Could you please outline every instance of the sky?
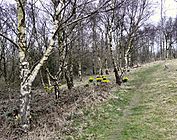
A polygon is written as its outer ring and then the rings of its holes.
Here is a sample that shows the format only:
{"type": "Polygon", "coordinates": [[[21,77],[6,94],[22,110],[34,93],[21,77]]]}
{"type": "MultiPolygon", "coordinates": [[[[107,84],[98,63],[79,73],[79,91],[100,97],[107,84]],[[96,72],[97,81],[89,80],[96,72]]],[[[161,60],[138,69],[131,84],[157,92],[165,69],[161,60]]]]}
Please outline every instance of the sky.
{"type": "MultiPolygon", "coordinates": [[[[174,1],[176,0],[163,0],[164,3],[163,4],[164,14],[165,16],[175,18],[177,14],[177,2],[174,1]]],[[[155,24],[160,21],[160,6],[161,0],[152,0],[153,4],[154,2],[155,8],[154,15],[150,17],[149,22],[151,22],[155,24]]],[[[16,3],[15,0],[0,0],[0,2],[3,1],[3,3],[8,3],[12,4],[16,3]]]]}
{"type": "MultiPolygon", "coordinates": [[[[174,1],[176,0],[163,0],[164,4],[163,2],[163,12],[164,10],[163,15],[165,16],[175,18],[177,15],[177,2],[174,1]]],[[[160,15],[161,4],[161,0],[152,0],[155,5],[156,9],[155,7],[154,15],[150,18],[150,22],[157,23],[159,21],[160,21],[161,16],[160,15]]]]}

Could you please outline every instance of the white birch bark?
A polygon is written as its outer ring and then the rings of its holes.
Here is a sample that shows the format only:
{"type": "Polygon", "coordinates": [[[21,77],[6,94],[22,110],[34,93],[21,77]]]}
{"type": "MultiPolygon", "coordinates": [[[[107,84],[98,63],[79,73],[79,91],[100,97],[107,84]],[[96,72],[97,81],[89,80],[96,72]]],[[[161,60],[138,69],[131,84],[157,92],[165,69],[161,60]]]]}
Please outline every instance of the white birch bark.
{"type": "Polygon", "coordinates": [[[40,69],[40,74],[41,82],[43,86],[44,88],[45,86],[44,79],[43,78],[42,71],[40,69]]]}
{"type": "MultiPolygon", "coordinates": [[[[38,73],[38,72],[43,65],[46,60],[47,60],[51,53],[54,45],[55,43],[55,39],[57,34],[56,34],[58,30],[58,19],[55,19],[54,23],[53,28],[52,36],[50,40],[49,45],[43,56],[40,61],[35,67],[31,73],[28,78],[29,82],[32,83],[36,77],[38,73]]],[[[58,15],[58,13],[59,15],[64,5],[62,1],[60,1],[59,5],[58,5],[56,13],[56,18],[58,15]]]]}
{"type": "Polygon", "coordinates": [[[49,74],[47,73],[48,86],[51,87],[51,82],[49,74]]]}
{"type": "Polygon", "coordinates": [[[129,57],[129,52],[131,48],[132,38],[131,38],[128,43],[128,47],[126,51],[125,52],[124,58],[125,62],[125,67],[124,65],[125,68],[125,70],[126,72],[129,66],[128,63],[129,62],[129,58],[128,55],[129,57]]]}
{"type": "Polygon", "coordinates": [[[17,7],[18,25],[18,43],[19,51],[20,69],[20,78],[21,82],[20,89],[20,102],[21,100],[20,109],[21,123],[22,129],[23,127],[26,132],[26,130],[29,126],[30,116],[30,104],[31,94],[30,96],[31,90],[31,83],[28,82],[28,80],[26,80],[28,76],[30,71],[29,68],[29,62],[27,62],[26,57],[26,31],[25,14],[25,8],[27,0],[18,0],[17,3],[17,7]]]}
{"type": "Polygon", "coordinates": [[[79,75],[78,73],[80,81],[82,81],[82,69],[81,60],[79,60],[79,71],[78,69],[79,75]]]}
{"type": "MultiPolygon", "coordinates": [[[[105,74],[108,75],[109,74],[108,63],[108,53],[107,53],[106,53],[105,58],[106,56],[105,61],[105,74]]],[[[106,27],[107,30],[105,34],[106,44],[104,45],[107,45],[106,50],[106,52],[109,52],[108,51],[109,47],[108,38],[108,28],[106,27]]]]}
{"type": "MultiPolygon", "coordinates": [[[[110,53],[112,61],[112,62],[114,69],[115,76],[116,82],[118,85],[121,85],[121,80],[119,75],[117,66],[114,55],[113,54],[113,47],[112,49],[113,45],[113,32],[114,18],[114,11],[113,9],[112,14],[111,22],[108,29],[108,40],[110,49],[110,53]]],[[[112,9],[116,8],[115,7],[115,6],[114,3],[115,5],[115,0],[112,0],[112,9]]]]}
{"type": "Polygon", "coordinates": [[[98,63],[99,71],[99,75],[102,75],[102,64],[101,59],[102,58],[98,57],[98,63]]]}
{"type": "MultiPolygon", "coordinates": [[[[20,72],[21,86],[20,90],[21,100],[20,109],[21,123],[22,129],[23,127],[26,132],[29,129],[30,125],[30,106],[31,94],[30,96],[31,91],[31,87],[32,83],[36,77],[40,69],[48,58],[52,51],[55,41],[56,32],[58,31],[58,19],[56,18],[54,22],[53,30],[51,39],[50,40],[49,46],[43,56],[40,61],[30,73],[29,63],[26,58],[26,37],[25,30],[26,32],[25,15],[25,8],[27,0],[18,0],[17,2],[17,6],[18,24],[18,44],[19,50],[20,68],[20,72]]],[[[62,1],[60,1],[60,3],[57,8],[56,17],[59,15],[62,9],[63,5],[62,1]]]]}
{"type": "MultiPolygon", "coordinates": [[[[79,67],[78,67],[78,76],[79,76],[79,80],[82,81],[82,60],[81,60],[82,59],[82,56],[79,56],[79,60],[78,60],[79,62],[78,62],[79,67]]],[[[81,41],[84,38],[81,36],[81,33],[82,33],[82,29],[81,29],[81,32],[80,31],[78,31],[79,40],[78,40],[78,54],[81,55],[81,46],[83,47],[83,42],[81,43],[81,41]],[[81,38],[82,37],[82,39],[81,38]],[[82,44],[82,45],[81,45],[82,44]]],[[[79,23],[79,26],[81,26],[81,23],[79,23]]]]}
{"type": "Polygon", "coordinates": [[[108,62],[106,57],[105,62],[105,74],[108,75],[109,75],[108,62]]]}

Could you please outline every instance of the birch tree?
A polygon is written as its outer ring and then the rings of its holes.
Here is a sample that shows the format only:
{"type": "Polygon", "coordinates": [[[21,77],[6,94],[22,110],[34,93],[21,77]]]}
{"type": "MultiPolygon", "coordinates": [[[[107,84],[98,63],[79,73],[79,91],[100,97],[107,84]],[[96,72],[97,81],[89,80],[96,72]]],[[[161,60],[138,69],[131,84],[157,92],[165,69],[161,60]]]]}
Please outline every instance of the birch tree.
{"type": "Polygon", "coordinates": [[[18,24],[18,45],[17,45],[19,49],[20,69],[20,73],[21,85],[20,90],[21,100],[20,109],[21,123],[22,129],[23,127],[26,132],[29,129],[30,125],[30,108],[31,92],[31,88],[32,84],[38,73],[38,72],[50,55],[54,45],[57,32],[59,30],[58,23],[58,18],[61,11],[63,7],[64,6],[62,1],[59,3],[57,8],[56,15],[54,19],[53,31],[51,37],[50,42],[48,47],[38,64],[32,69],[30,69],[29,63],[27,59],[26,52],[27,54],[26,35],[26,25],[25,20],[26,22],[25,15],[26,17],[25,8],[27,1],[28,0],[18,0],[17,2],[17,6],[18,24]]]}
{"type": "Polygon", "coordinates": [[[144,22],[148,19],[151,13],[149,10],[150,10],[150,2],[149,4],[148,0],[140,0],[136,1],[130,0],[129,3],[126,3],[127,5],[126,15],[124,23],[126,25],[124,25],[127,36],[126,34],[126,37],[125,54],[124,53],[125,66],[124,64],[125,69],[128,69],[129,66],[128,63],[131,56],[130,55],[130,50],[132,49],[133,45],[134,38],[137,36],[138,29],[142,26],[143,26],[144,22]]]}
{"type": "Polygon", "coordinates": [[[111,3],[111,9],[112,9],[110,21],[109,23],[110,23],[108,26],[108,41],[110,52],[111,57],[114,70],[114,71],[116,82],[118,85],[121,85],[121,77],[118,72],[118,68],[117,65],[113,52],[113,29],[114,25],[115,11],[115,0],[112,0],[111,3]]]}
{"type": "Polygon", "coordinates": [[[26,132],[29,129],[30,125],[30,110],[31,92],[31,88],[32,84],[36,77],[40,69],[48,58],[51,53],[55,43],[56,37],[61,30],[72,24],[76,23],[76,22],[88,17],[99,10],[102,7],[100,7],[90,14],[86,15],[85,17],[79,18],[75,18],[70,22],[69,23],[63,22],[67,25],[61,26],[60,21],[63,17],[64,8],[66,8],[68,3],[67,3],[63,0],[57,3],[57,6],[56,11],[54,15],[53,22],[53,29],[51,34],[51,38],[49,40],[49,45],[46,50],[39,62],[34,67],[30,68],[28,59],[27,58],[26,54],[28,50],[27,51],[26,36],[26,25],[25,20],[26,22],[25,15],[26,17],[25,8],[27,1],[28,0],[18,0],[17,3],[17,7],[18,25],[18,44],[15,45],[19,48],[20,69],[20,73],[21,85],[20,90],[21,100],[20,109],[21,123],[22,129],[23,127],[26,132]]]}

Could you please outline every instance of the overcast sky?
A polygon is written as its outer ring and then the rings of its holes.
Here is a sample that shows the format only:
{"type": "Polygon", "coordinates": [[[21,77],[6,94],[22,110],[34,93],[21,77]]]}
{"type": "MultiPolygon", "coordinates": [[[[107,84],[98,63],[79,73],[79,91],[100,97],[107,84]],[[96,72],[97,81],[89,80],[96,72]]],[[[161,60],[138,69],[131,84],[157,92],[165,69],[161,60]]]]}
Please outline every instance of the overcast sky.
{"type": "MultiPolygon", "coordinates": [[[[176,0],[163,0],[164,2],[164,14],[165,16],[175,18],[177,14],[177,2],[174,1],[176,0]]],[[[154,23],[158,23],[156,22],[160,21],[160,6],[161,0],[152,0],[152,1],[155,5],[156,8],[155,9],[154,15],[151,17],[149,21],[154,23]]],[[[15,0],[2,0],[4,4],[5,3],[11,3],[11,4],[15,3],[15,0]]]]}
{"type": "MultiPolygon", "coordinates": [[[[177,2],[174,1],[176,0],[163,0],[164,2],[163,6],[164,8],[163,7],[164,14],[165,16],[175,18],[177,15],[177,2]]],[[[161,4],[160,6],[161,0],[152,0],[155,4],[156,6],[154,14],[150,19],[150,21],[157,23],[159,20],[160,22],[160,12],[161,4]]]]}

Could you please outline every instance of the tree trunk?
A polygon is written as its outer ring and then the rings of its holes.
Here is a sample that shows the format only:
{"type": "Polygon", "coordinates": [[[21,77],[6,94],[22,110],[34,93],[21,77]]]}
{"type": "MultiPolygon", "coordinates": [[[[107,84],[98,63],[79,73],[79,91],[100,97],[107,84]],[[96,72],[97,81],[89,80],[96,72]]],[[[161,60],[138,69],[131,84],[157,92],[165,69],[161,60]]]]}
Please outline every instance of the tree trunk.
{"type": "Polygon", "coordinates": [[[169,58],[172,59],[172,37],[170,37],[169,42],[169,58]]]}
{"type": "Polygon", "coordinates": [[[74,87],[74,83],[73,78],[74,77],[73,70],[73,65],[72,63],[69,70],[70,76],[70,87],[73,88],[74,87]]]}
{"type": "Polygon", "coordinates": [[[105,60],[105,74],[108,75],[109,75],[108,65],[107,58],[105,60]]]}
{"type": "Polygon", "coordinates": [[[102,68],[102,64],[101,59],[98,55],[98,65],[99,71],[99,75],[103,75],[102,68]]]}
{"type": "MultiPolygon", "coordinates": [[[[69,90],[70,89],[74,87],[73,78],[73,59],[72,52],[73,54],[72,49],[72,47],[73,45],[71,41],[70,49],[66,51],[68,51],[68,57],[69,55],[68,61],[66,65],[65,72],[65,77],[67,82],[67,86],[69,90]]],[[[68,39],[69,41],[69,38],[68,39]]]]}
{"type": "Polygon", "coordinates": [[[2,50],[1,51],[1,61],[3,62],[3,73],[2,71],[4,79],[7,84],[7,72],[6,59],[5,46],[6,42],[3,41],[2,45],[1,46],[2,50]],[[2,60],[3,60],[4,61],[2,61],[2,60]]]}
{"type": "Polygon", "coordinates": [[[79,60],[79,66],[78,70],[79,68],[78,73],[80,81],[82,81],[82,69],[81,60],[79,60]]]}
{"type": "Polygon", "coordinates": [[[54,86],[55,98],[58,99],[60,94],[59,84],[57,80],[57,78],[54,82],[54,86]]]}
{"type": "Polygon", "coordinates": [[[51,87],[51,82],[49,74],[47,72],[47,76],[48,86],[51,87]]]}
{"type": "Polygon", "coordinates": [[[29,69],[29,63],[27,62],[22,62],[21,65],[21,71],[20,69],[21,73],[20,75],[21,79],[21,86],[20,90],[21,98],[20,96],[21,101],[20,108],[21,124],[25,131],[27,131],[29,129],[30,123],[30,109],[31,93],[31,85],[32,83],[27,80],[30,70],[29,69]]]}
{"type": "MultiPolygon", "coordinates": [[[[57,30],[58,32],[58,19],[55,19],[54,22],[53,32],[52,33],[50,42],[48,47],[40,61],[34,68],[31,72],[29,66],[29,62],[27,60],[26,53],[27,49],[26,44],[26,37],[25,30],[26,32],[25,15],[25,9],[27,0],[21,0],[17,1],[17,5],[18,25],[18,45],[19,49],[20,69],[20,74],[21,84],[20,93],[21,97],[20,98],[21,102],[20,107],[20,111],[21,123],[22,129],[23,127],[25,132],[26,131],[29,129],[30,125],[30,109],[31,93],[31,89],[32,83],[36,77],[40,69],[48,58],[53,48],[55,41],[54,42],[57,30]]],[[[56,16],[61,13],[59,12],[62,8],[63,4],[61,0],[60,3],[57,9],[59,10],[56,12],[56,16]]]]}
{"type": "Polygon", "coordinates": [[[14,83],[15,79],[16,75],[15,77],[16,70],[14,69],[16,69],[15,62],[15,47],[13,47],[12,56],[12,61],[11,72],[9,78],[12,83],[14,83]]]}
{"type": "Polygon", "coordinates": [[[42,86],[45,87],[45,85],[43,77],[42,70],[40,70],[40,75],[42,86]]]}
{"type": "MultiPolygon", "coordinates": [[[[81,45],[83,48],[84,43],[83,45],[83,36],[82,36],[81,35],[83,31],[82,30],[84,29],[81,28],[81,31],[78,31],[78,37],[79,35],[78,44],[78,58],[79,56],[78,65],[78,75],[81,82],[82,80],[82,56],[81,53],[82,55],[81,50],[81,45]],[[81,36],[82,38],[81,40],[81,36]]],[[[81,23],[79,23],[79,26],[81,26],[81,23]]]]}
{"type": "Polygon", "coordinates": [[[169,36],[165,35],[165,59],[166,61],[169,57],[169,44],[168,37],[169,36]]]}
{"type": "Polygon", "coordinates": [[[106,45],[105,52],[105,74],[108,75],[109,75],[108,62],[108,52],[109,48],[108,37],[108,31],[109,33],[108,29],[109,31],[108,27],[104,27],[107,29],[105,35],[105,47],[106,45]]]}
{"type": "Polygon", "coordinates": [[[18,1],[17,2],[18,20],[18,39],[19,49],[20,67],[20,78],[21,82],[20,86],[20,98],[21,102],[20,107],[21,125],[24,129],[26,132],[28,128],[29,130],[30,118],[30,106],[31,94],[30,96],[31,90],[31,83],[27,79],[30,72],[29,66],[29,62],[26,59],[26,33],[25,14],[25,8],[27,1],[28,0],[20,0],[18,1]]]}
{"type": "MultiPolygon", "coordinates": [[[[113,31],[114,17],[114,11],[113,9],[111,23],[109,26],[108,31],[108,40],[109,44],[110,52],[111,57],[114,70],[116,82],[118,85],[121,85],[121,78],[118,72],[118,70],[115,58],[114,57],[113,50],[112,45],[113,47],[113,31]]],[[[112,7],[114,10],[115,6],[115,1],[113,0],[112,3],[112,7]]]]}
{"type": "Polygon", "coordinates": [[[73,78],[72,66],[68,66],[65,70],[65,76],[67,84],[68,89],[72,89],[74,87],[73,78]]]}
{"type": "Polygon", "coordinates": [[[117,67],[114,67],[114,71],[116,80],[116,83],[119,85],[121,85],[122,81],[121,83],[121,77],[119,75],[117,67]]]}
{"type": "Polygon", "coordinates": [[[130,53],[129,55],[130,51],[130,50],[132,46],[132,40],[133,40],[131,36],[130,37],[130,38],[127,43],[128,43],[128,46],[126,51],[125,52],[124,57],[125,61],[125,65],[124,68],[125,66],[125,71],[127,71],[129,67],[129,57],[130,53]]]}

